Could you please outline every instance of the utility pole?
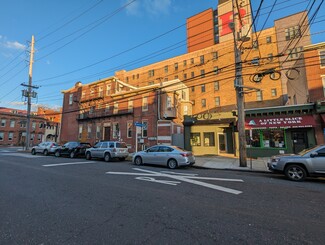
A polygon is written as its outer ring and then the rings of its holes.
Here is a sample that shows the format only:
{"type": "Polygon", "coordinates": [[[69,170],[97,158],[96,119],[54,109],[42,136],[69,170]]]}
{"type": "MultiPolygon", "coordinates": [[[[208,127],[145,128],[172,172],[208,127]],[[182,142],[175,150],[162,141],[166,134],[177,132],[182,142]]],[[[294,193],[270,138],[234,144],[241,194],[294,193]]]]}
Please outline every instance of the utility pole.
{"type": "Polygon", "coordinates": [[[234,0],[233,1],[233,22],[230,23],[230,27],[233,31],[234,43],[235,65],[235,76],[234,85],[236,92],[237,106],[237,110],[238,118],[237,125],[239,140],[239,167],[247,167],[246,139],[245,130],[245,122],[244,101],[244,93],[243,89],[244,89],[242,77],[242,67],[241,54],[241,50],[238,49],[237,42],[239,30],[235,30],[237,26],[242,27],[238,24],[239,12],[238,8],[235,14],[234,0]]]}
{"type": "Polygon", "coordinates": [[[32,36],[31,47],[30,53],[29,72],[28,88],[27,97],[27,116],[26,135],[26,146],[25,150],[28,150],[29,148],[30,134],[30,121],[31,105],[32,87],[32,72],[34,59],[34,36],[32,36]]]}

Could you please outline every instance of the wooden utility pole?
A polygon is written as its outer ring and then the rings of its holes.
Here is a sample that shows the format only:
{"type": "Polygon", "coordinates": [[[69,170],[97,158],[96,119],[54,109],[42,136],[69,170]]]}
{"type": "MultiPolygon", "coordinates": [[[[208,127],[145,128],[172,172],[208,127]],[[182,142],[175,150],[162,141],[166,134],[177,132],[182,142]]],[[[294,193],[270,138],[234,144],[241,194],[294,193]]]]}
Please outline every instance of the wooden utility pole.
{"type": "Polygon", "coordinates": [[[31,105],[32,87],[32,74],[34,58],[34,36],[32,36],[30,53],[29,72],[28,88],[27,97],[27,116],[26,135],[26,148],[24,149],[28,150],[29,149],[30,133],[30,123],[31,105]]]}
{"type": "Polygon", "coordinates": [[[231,30],[232,29],[234,37],[234,43],[235,65],[235,75],[234,86],[236,90],[237,107],[237,111],[238,117],[237,125],[239,140],[239,167],[247,167],[247,157],[246,146],[245,123],[244,100],[244,93],[243,89],[244,89],[242,77],[242,67],[241,54],[241,50],[239,50],[237,45],[238,39],[237,41],[239,30],[236,30],[236,26],[237,27],[241,28],[241,26],[238,22],[239,14],[239,9],[235,13],[235,9],[234,0],[233,1],[233,21],[230,25],[231,30]]]}

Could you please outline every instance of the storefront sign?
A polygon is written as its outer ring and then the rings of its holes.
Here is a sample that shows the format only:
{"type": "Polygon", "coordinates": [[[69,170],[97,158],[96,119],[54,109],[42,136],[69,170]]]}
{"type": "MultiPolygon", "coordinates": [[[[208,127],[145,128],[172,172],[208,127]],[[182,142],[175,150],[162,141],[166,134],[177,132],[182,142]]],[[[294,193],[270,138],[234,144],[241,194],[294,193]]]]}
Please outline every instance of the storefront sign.
{"type": "Polygon", "coordinates": [[[316,123],[312,115],[302,115],[300,116],[291,116],[273,117],[251,118],[246,118],[245,127],[248,129],[253,129],[274,128],[297,128],[314,127],[316,123]]]}

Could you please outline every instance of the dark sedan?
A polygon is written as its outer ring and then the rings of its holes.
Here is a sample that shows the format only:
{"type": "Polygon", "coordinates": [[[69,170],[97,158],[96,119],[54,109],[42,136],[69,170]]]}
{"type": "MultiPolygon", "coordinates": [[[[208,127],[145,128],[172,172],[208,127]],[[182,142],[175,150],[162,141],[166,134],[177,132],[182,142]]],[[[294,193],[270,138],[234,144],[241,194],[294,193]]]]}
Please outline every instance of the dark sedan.
{"type": "Polygon", "coordinates": [[[70,158],[74,158],[80,156],[84,157],[86,149],[90,148],[91,147],[90,143],[82,142],[68,142],[63,145],[63,146],[59,148],[55,151],[55,155],[56,157],[65,156],[69,156],[70,158]]]}

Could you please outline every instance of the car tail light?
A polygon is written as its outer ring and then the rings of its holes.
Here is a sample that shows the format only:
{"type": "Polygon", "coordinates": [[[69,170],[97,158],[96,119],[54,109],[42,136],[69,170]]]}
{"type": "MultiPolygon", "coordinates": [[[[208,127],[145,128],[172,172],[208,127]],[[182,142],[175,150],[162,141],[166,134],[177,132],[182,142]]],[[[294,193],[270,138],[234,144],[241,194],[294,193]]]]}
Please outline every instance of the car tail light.
{"type": "Polygon", "coordinates": [[[186,157],[190,156],[190,154],[188,153],[180,153],[181,156],[186,157]]]}

